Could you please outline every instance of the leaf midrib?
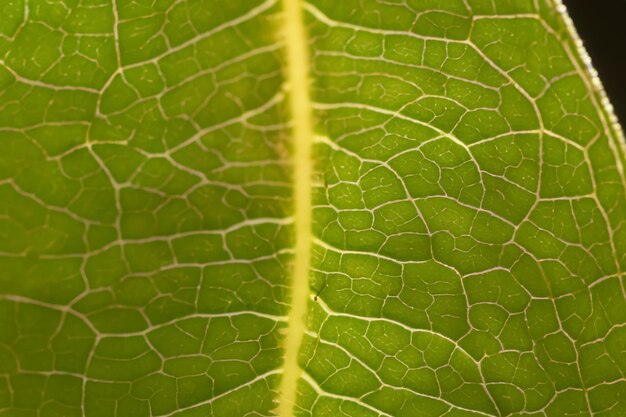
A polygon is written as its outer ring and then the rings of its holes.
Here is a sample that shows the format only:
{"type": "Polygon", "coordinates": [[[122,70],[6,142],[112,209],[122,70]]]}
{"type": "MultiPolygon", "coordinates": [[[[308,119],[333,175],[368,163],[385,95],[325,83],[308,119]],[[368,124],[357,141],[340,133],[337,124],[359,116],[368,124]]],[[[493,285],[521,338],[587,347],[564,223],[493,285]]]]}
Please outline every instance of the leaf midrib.
{"type": "Polygon", "coordinates": [[[293,192],[294,206],[295,250],[291,284],[290,309],[285,337],[283,372],[278,399],[278,416],[283,417],[291,417],[296,399],[296,388],[301,372],[298,362],[298,356],[305,329],[304,318],[309,292],[309,277],[312,240],[312,199],[311,195],[313,167],[312,153],[313,137],[312,105],[309,90],[309,75],[308,44],[304,25],[302,0],[283,0],[284,15],[282,23],[286,42],[287,70],[287,82],[289,90],[290,113],[292,118],[291,139],[293,146],[293,192]]]}

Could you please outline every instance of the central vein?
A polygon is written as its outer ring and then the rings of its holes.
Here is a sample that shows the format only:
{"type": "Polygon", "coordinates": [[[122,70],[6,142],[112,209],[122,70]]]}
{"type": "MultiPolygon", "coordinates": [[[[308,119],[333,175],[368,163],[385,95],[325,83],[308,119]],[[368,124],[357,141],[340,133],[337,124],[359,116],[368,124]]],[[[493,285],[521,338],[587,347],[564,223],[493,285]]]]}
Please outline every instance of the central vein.
{"type": "Polygon", "coordinates": [[[278,411],[280,417],[292,417],[296,396],[296,385],[302,371],[298,363],[298,355],[305,328],[304,319],[309,292],[309,278],[312,238],[312,203],[311,198],[313,166],[312,156],[313,134],[312,107],[310,98],[308,77],[309,65],[307,38],[303,19],[302,0],[283,0],[284,23],[288,64],[288,81],[290,89],[290,107],[293,124],[291,139],[293,144],[293,166],[295,217],[295,251],[293,277],[291,284],[291,308],[288,319],[288,331],[286,335],[284,371],[281,382],[278,411]]]}

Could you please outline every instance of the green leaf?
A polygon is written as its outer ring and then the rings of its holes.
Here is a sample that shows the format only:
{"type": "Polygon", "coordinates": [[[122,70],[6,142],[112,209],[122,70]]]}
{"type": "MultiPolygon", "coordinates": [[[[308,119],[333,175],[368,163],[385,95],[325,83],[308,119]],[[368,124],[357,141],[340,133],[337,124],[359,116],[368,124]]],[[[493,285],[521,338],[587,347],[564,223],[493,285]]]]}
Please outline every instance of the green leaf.
{"type": "Polygon", "coordinates": [[[296,416],[301,417],[622,416],[626,414],[626,158],[622,133],[563,7],[555,0],[282,0],[5,0],[0,6],[0,417],[296,416]]]}

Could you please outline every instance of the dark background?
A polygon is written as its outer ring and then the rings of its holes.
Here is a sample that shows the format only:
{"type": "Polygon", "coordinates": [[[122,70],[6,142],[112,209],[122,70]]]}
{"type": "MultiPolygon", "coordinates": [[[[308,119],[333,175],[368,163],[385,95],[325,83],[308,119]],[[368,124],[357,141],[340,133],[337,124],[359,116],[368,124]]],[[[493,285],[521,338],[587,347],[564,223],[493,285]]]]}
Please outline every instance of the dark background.
{"type": "Polygon", "coordinates": [[[603,84],[622,126],[626,125],[626,0],[564,0],[565,5],[588,52],[603,84]]]}

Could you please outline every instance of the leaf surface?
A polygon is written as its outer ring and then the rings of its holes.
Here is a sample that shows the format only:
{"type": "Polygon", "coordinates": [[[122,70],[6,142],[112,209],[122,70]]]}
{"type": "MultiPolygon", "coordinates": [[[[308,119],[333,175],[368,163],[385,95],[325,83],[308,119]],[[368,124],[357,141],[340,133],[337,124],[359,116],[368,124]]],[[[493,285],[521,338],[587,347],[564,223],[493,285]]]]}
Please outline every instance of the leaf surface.
{"type": "Polygon", "coordinates": [[[0,417],[283,416],[623,416],[626,412],[626,289],[626,183],[623,138],[562,6],[550,0],[516,1],[232,0],[78,1],[9,0],[0,9],[0,417]]]}

